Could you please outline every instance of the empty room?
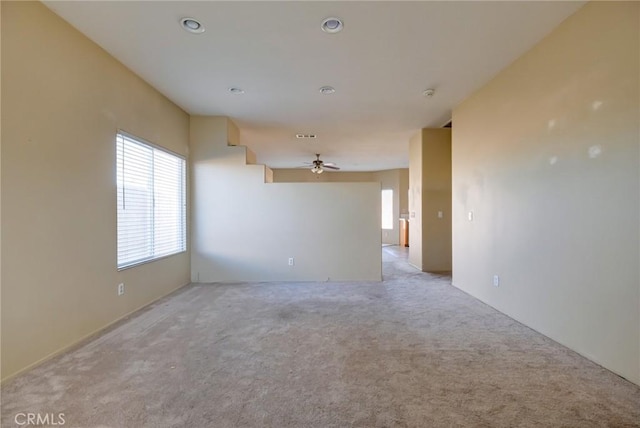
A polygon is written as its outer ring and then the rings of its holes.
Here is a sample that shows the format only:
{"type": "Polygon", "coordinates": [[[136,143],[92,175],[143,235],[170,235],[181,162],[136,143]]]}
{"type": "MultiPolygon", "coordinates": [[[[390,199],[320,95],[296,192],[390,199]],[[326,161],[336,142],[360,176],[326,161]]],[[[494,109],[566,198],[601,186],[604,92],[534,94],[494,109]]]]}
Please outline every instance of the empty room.
{"type": "Polygon", "coordinates": [[[0,10],[1,104],[0,216],[1,426],[138,427],[640,427],[640,2],[592,1],[1,1],[0,10]]]}

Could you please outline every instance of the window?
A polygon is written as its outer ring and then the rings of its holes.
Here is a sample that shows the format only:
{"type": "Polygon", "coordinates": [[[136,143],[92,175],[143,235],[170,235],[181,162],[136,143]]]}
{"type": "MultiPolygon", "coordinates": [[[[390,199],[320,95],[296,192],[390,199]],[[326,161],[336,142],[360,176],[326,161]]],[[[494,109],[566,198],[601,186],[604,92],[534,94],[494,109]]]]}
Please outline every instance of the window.
{"type": "Polygon", "coordinates": [[[132,136],[119,132],[116,139],[117,207],[117,268],[122,269],[184,251],[186,250],[186,159],[143,142],[132,136]]]}
{"type": "Polygon", "coordinates": [[[382,191],[381,197],[382,203],[382,211],[381,209],[382,217],[382,229],[393,229],[393,189],[386,189],[382,191]]]}

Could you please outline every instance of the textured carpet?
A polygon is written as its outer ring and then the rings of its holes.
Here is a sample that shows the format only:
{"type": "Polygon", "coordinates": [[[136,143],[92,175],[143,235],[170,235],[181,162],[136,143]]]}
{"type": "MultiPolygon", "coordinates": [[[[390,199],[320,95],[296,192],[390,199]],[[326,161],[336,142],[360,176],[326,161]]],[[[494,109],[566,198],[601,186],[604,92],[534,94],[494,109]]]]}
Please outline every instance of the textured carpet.
{"type": "Polygon", "coordinates": [[[384,283],[306,283],[214,284],[189,286],[139,312],[97,338],[10,381],[2,389],[2,427],[17,426],[13,420],[18,412],[64,413],[66,427],[572,427],[640,427],[640,388],[527,328],[450,286],[450,277],[420,273],[406,264],[404,248],[384,247],[384,283]]]}

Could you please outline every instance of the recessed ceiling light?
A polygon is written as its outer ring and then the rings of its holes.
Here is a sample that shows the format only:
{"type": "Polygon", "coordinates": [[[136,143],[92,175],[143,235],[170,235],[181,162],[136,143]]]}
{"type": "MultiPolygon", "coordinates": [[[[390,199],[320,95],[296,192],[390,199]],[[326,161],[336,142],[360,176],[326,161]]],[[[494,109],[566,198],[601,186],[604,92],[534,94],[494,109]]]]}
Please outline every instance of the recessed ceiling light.
{"type": "Polygon", "coordinates": [[[245,91],[242,89],[238,87],[231,87],[227,90],[231,93],[234,94],[244,94],[245,91]]]}
{"type": "Polygon", "coordinates": [[[189,32],[197,34],[203,33],[205,30],[204,26],[197,20],[189,17],[185,17],[180,20],[181,25],[183,29],[189,32]]]}
{"type": "Polygon", "coordinates": [[[319,92],[322,94],[332,94],[336,92],[335,88],[334,88],[330,86],[321,86],[323,87],[319,88],[319,92]]]}
{"type": "Polygon", "coordinates": [[[341,19],[336,17],[330,17],[323,20],[321,27],[324,32],[331,33],[335,33],[339,32],[343,29],[344,25],[341,19]]]}

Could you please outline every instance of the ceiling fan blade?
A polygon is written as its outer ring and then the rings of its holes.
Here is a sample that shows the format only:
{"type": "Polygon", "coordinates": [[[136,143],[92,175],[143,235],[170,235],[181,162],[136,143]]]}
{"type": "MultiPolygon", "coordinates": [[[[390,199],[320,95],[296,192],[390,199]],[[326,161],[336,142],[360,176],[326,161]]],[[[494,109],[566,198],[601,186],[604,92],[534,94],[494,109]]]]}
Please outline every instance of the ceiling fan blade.
{"type": "Polygon", "coordinates": [[[323,163],[324,166],[330,166],[328,167],[335,166],[336,166],[336,164],[332,162],[327,162],[329,163],[323,163]]]}
{"type": "Polygon", "coordinates": [[[325,164],[324,163],[323,168],[326,168],[334,170],[340,170],[340,168],[336,166],[325,164]]]}

